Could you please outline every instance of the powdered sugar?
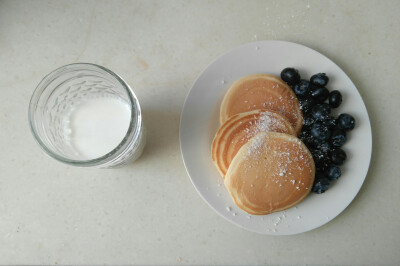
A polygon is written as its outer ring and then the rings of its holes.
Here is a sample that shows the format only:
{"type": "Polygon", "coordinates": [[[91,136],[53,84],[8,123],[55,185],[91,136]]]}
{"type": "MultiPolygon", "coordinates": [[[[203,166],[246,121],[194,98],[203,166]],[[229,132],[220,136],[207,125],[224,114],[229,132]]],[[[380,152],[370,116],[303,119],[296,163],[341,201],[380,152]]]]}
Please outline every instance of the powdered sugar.
{"type": "Polygon", "coordinates": [[[277,117],[273,113],[266,111],[267,112],[262,112],[257,118],[256,114],[254,117],[254,121],[249,121],[248,123],[249,127],[245,129],[246,135],[244,138],[249,139],[261,132],[278,131],[279,131],[283,130],[284,126],[283,122],[277,117]]]}
{"type": "MultiPolygon", "coordinates": [[[[264,158],[275,162],[274,165],[275,171],[270,172],[273,183],[277,184],[278,187],[282,187],[285,183],[293,187],[296,191],[307,190],[309,185],[304,183],[304,179],[301,176],[308,170],[312,171],[309,160],[305,160],[306,155],[300,147],[303,145],[301,141],[294,139],[291,140],[279,148],[274,146],[268,146],[269,141],[268,138],[271,137],[267,132],[258,133],[258,134],[251,139],[247,150],[248,156],[247,160],[252,160],[253,162],[247,164],[246,169],[250,170],[257,165],[260,159],[264,158]]],[[[259,125],[263,124],[265,126],[271,123],[270,116],[263,116],[263,122],[261,118],[256,122],[257,128],[267,128],[259,125]]],[[[254,177],[258,180],[258,175],[254,177]]]]}
{"type": "Polygon", "coordinates": [[[252,139],[248,149],[248,155],[250,156],[254,154],[260,154],[261,146],[262,146],[265,135],[266,134],[259,134],[252,139]]]}
{"type": "Polygon", "coordinates": [[[268,112],[263,112],[263,114],[262,112],[258,121],[256,121],[257,128],[259,132],[264,131],[271,131],[271,129],[274,125],[276,128],[276,126],[278,122],[276,118],[269,114],[272,114],[268,112]]]}

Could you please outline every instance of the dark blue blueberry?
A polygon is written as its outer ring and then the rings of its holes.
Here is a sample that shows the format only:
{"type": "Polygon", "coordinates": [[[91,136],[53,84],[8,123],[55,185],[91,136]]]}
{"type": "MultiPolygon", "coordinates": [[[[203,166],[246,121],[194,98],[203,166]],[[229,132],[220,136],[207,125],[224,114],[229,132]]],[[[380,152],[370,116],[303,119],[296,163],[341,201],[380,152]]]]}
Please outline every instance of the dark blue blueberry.
{"type": "Polygon", "coordinates": [[[304,115],[305,114],[306,114],[310,112],[315,104],[314,100],[310,98],[304,98],[306,99],[301,99],[300,102],[300,107],[304,115]]]}
{"type": "Polygon", "coordinates": [[[302,130],[298,136],[299,139],[303,141],[303,139],[308,138],[306,137],[310,136],[310,134],[308,130],[302,130]]]}
{"type": "Polygon", "coordinates": [[[316,169],[317,170],[323,172],[328,168],[331,163],[330,158],[322,151],[318,149],[310,150],[313,157],[316,169]]]}
{"type": "Polygon", "coordinates": [[[329,167],[324,171],[322,171],[316,170],[315,180],[314,182],[321,179],[329,179],[327,172],[328,172],[329,167]]]}
{"type": "Polygon", "coordinates": [[[321,142],[329,139],[331,133],[327,126],[326,127],[323,123],[317,122],[313,124],[310,131],[312,137],[313,137],[319,141],[321,142]]]}
{"type": "Polygon", "coordinates": [[[310,128],[315,121],[315,119],[311,116],[305,116],[304,119],[303,124],[303,128],[308,129],[310,128]]]}
{"type": "Polygon", "coordinates": [[[355,125],[355,121],[354,117],[348,114],[344,113],[338,117],[338,127],[347,131],[350,130],[354,129],[355,125]]]}
{"type": "Polygon", "coordinates": [[[281,75],[281,79],[286,82],[286,83],[290,85],[294,85],[300,82],[300,76],[297,70],[293,68],[286,68],[282,70],[281,75]]]}
{"type": "Polygon", "coordinates": [[[319,150],[320,150],[327,156],[332,150],[332,145],[328,142],[323,142],[318,145],[319,150]]]}
{"type": "Polygon", "coordinates": [[[317,149],[312,149],[311,152],[313,158],[316,165],[316,166],[321,164],[323,163],[325,159],[325,155],[321,150],[317,149]]]}
{"type": "Polygon", "coordinates": [[[337,180],[341,175],[341,169],[338,167],[340,166],[332,165],[327,169],[327,176],[329,180],[337,180]]]}
{"type": "Polygon", "coordinates": [[[336,127],[337,123],[337,119],[333,117],[329,116],[324,122],[324,124],[330,129],[334,129],[332,128],[336,127]]]}
{"type": "Polygon", "coordinates": [[[325,172],[317,170],[316,171],[315,176],[315,180],[316,180],[326,177],[326,176],[325,172]]]}
{"type": "Polygon", "coordinates": [[[344,130],[337,128],[331,132],[331,141],[332,145],[336,147],[340,147],[344,145],[347,139],[346,137],[346,133],[344,130]]]}
{"type": "Polygon", "coordinates": [[[311,97],[318,103],[321,103],[325,101],[329,96],[329,92],[327,88],[323,87],[315,87],[311,89],[310,92],[311,97]]]}
{"type": "Polygon", "coordinates": [[[299,138],[309,149],[316,148],[318,144],[317,140],[311,136],[311,135],[310,131],[306,130],[308,131],[303,131],[299,134],[299,138]]]}
{"type": "Polygon", "coordinates": [[[309,81],[305,80],[299,80],[301,81],[297,84],[293,86],[295,87],[293,89],[296,95],[296,96],[300,97],[304,97],[309,93],[310,85],[309,81]]]}
{"type": "Polygon", "coordinates": [[[347,158],[347,156],[345,152],[341,149],[339,148],[335,148],[331,153],[331,160],[333,164],[338,165],[342,165],[347,158]]]}
{"type": "Polygon", "coordinates": [[[312,192],[319,194],[323,193],[327,190],[329,189],[330,183],[329,179],[326,177],[322,177],[320,178],[316,178],[313,185],[312,190],[312,192]]]}
{"type": "Polygon", "coordinates": [[[329,95],[329,104],[332,108],[336,108],[341,105],[342,100],[342,96],[341,93],[337,90],[333,90],[335,91],[331,91],[329,95]]]}
{"type": "Polygon", "coordinates": [[[302,130],[298,136],[299,139],[303,142],[304,142],[309,138],[311,138],[310,132],[306,130],[302,130]]]}
{"type": "Polygon", "coordinates": [[[311,84],[316,86],[319,87],[323,87],[327,85],[329,80],[328,75],[327,77],[325,73],[320,73],[313,75],[310,80],[311,84]]]}
{"type": "Polygon", "coordinates": [[[328,119],[329,115],[331,111],[331,109],[329,105],[325,103],[321,104],[318,104],[314,106],[312,110],[312,114],[313,118],[319,121],[323,121],[327,119],[328,119]]]}

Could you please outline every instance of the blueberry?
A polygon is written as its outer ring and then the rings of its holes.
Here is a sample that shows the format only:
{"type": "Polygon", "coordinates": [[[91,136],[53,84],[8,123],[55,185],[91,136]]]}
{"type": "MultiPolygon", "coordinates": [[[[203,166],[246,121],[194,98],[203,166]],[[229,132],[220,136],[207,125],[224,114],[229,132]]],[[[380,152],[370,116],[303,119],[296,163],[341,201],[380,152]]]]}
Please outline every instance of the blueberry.
{"type": "Polygon", "coordinates": [[[341,93],[337,90],[333,90],[335,91],[330,92],[329,97],[329,104],[332,108],[336,108],[340,105],[342,101],[342,97],[341,93]]]}
{"type": "Polygon", "coordinates": [[[354,129],[355,125],[355,121],[354,117],[348,114],[344,113],[338,117],[338,127],[347,131],[354,129]]]}
{"type": "Polygon", "coordinates": [[[309,131],[305,130],[302,130],[298,136],[299,139],[303,141],[303,139],[306,139],[309,135],[310,137],[310,135],[309,131]]]}
{"type": "Polygon", "coordinates": [[[320,103],[324,102],[329,96],[329,92],[327,88],[323,87],[315,87],[311,89],[310,92],[311,97],[317,102],[320,103]]]}
{"type": "Polygon", "coordinates": [[[331,159],[332,163],[336,164],[337,165],[342,165],[347,158],[347,156],[345,152],[341,149],[339,148],[335,148],[331,153],[331,159]]]}
{"type": "Polygon", "coordinates": [[[323,123],[330,129],[332,129],[337,126],[337,119],[333,117],[329,116],[323,123]]]}
{"type": "Polygon", "coordinates": [[[312,149],[311,152],[312,156],[317,167],[318,169],[318,165],[322,165],[325,159],[325,155],[321,150],[317,149],[312,149]]]}
{"type": "Polygon", "coordinates": [[[331,141],[332,145],[336,147],[340,147],[343,146],[347,139],[346,137],[346,133],[344,130],[337,128],[331,132],[331,141]]]}
{"type": "Polygon", "coordinates": [[[293,68],[286,68],[282,70],[281,75],[281,79],[286,82],[286,83],[290,85],[294,85],[300,82],[300,76],[297,70],[293,68]]]}
{"type": "Polygon", "coordinates": [[[299,139],[303,142],[304,142],[309,138],[311,138],[310,132],[306,130],[302,130],[298,136],[299,139]]]}
{"type": "Polygon", "coordinates": [[[318,145],[319,150],[320,150],[326,155],[328,155],[332,150],[332,145],[328,142],[323,142],[318,145]]]}
{"type": "Polygon", "coordinates": [[[300,97],[304,97],[309,93],[310,85],[309,81],[305,80],[299,80],[301,81],[297,84],[293,86],[295,87],[293,89],[296,95],[296,96],[300,97]]]}
{"type": "Polygon", "coordinates": [[[311,135],[312,136],[319,141],[325,141],[329,139],[331,133],[327,126],[326,126],[322,123],[318,122],[313,124],[310,131],[311,135]]]}
{"type": "Polygon", "coordinates": [[[323,87],[327,85],[329,80],[328,75],[327,77],[325,73],[320,73],[313,75],[310,80],[311,84],[316,86],[319,87],[323,87]]]}
{"type": "Polygon", "coordinates": [[[312,137],[310,132],[308,131],[303,131],[299,134],[299,138],[309,149],[314,148],[318,146],[318,143],[316,139],[312,137]]]}
{"type": "Polygon", "coordinates": [[[311,111],[313,106],[315,105],[314,100],[310,98],[307,98],[300,100],[300,107],[303,112],[303,115],[305,112],[305,114],[311,111]]]}
{"type": "Polygon", "coordinates": [[[322,177],[320,178],[316,178],[313,185],[312,190],[312,192],[319,194],[323,193],[327,190],[329,189],[330,183],[329,179],[326,177],[322,177]]]}
{"type": "Polygon", "coordinates": [[[339,167],[335,165],[331,165],[327,170],[327,172],[326,173],[329,180],[337,180],[341,175],[341,171],[339,167]]]}
{"type": "Polygon", "coordinates": [[[315,180],[321,179],[327,177],[325,173],[326,172],[316,170],[315,175],[315,180]]]}
{"type": "Polygon", "coordinates": [[[323,121],[327,119],[328,119],[329,115],[331,111],[331,109],[329,105],[325,103],[321,104],[318,104],[314,106],[312,110],[312,114],[313,118],[319,121],[323,121]]]}
{"type": "Polygon", "coordinates": [[[331,163],[330,158],[320,150],[318,149],[310,150],[313,157],[316,169],[317,170],[323,172],[327,170],[331,163]]]}
{"type": "Polygon", "coordinates": [[[303,123],[303,127],[306,129],[310,128],[312,125],[313,123],[314,125],[315,119],[314,120],[313,116],[305,116],[304,119],[303,123]]]}

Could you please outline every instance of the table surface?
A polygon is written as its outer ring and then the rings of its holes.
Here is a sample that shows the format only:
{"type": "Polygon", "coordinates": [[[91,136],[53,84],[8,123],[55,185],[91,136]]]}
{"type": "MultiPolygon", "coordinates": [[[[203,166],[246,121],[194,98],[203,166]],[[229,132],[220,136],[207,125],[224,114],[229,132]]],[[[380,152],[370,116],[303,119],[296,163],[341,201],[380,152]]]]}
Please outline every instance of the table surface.
{"type": "Polygon", "coordinates": [[[0,1],[0,183],[0,264],[321,264],[400,264],[400,213],[398,209],[400,198],[399,132],[400,68],[398,46],[400,42],[400,1],[135,1],[131,2],[97,1],[0,1]],[[223,219],[204,202],[193,187],[182,162],[179,144],[179,121],[184,100],[192,84],[201,71],[218,56],[235,47],[248,42],[272,39],[292,41],[313,48],[329,57],[345,71],[356,85],[369,111],[373,134],[373,153],[369,172],[361,191],[345,211],[329,223],[317,229],[298,235],[278,237],[255,234],[244,230],[223,219]],[[110,170],[73,168],[46,157],[35,143],[28,128],[27,109],[32,92],[43,76],[58,67],[72,62],[91,62],[105,66],[119,74],[133,87],[140,101],[148,133],[148,142],[141,159],[122,168],[110,170]]]}

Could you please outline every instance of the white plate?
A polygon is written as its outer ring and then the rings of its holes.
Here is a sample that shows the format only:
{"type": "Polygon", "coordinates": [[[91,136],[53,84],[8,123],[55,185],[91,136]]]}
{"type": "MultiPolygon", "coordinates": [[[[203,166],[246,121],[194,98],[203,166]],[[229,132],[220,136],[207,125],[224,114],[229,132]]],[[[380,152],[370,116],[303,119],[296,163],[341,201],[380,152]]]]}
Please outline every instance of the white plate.
{"type": "Polygon", "coordinates": [[[243,45],[219,57],[205,69],[194,83],[185,101],[181,116],[180,131],[181,152],[185,166],[193,184],[204,200],[219,214],[231,222],[245,229],[258,233],[274,235],[287,235],[301,233],[318,227],[330,221],[344,210],[356,196],[366,176],[371,158],[372,144],[371,126],[366,108],[360,95],[355,86],[347,75],[333,62],[323,55],[307,47],[298,44],[282,41],[260,41],[243,45]],[[309,79],[311,75],[321,72],[326,73],[330,79],[328,86],[328,90],[339,89],[343,96],[343,102],[337,111],[341,113],[345,112],[354,116],[356,120],[356,128],[348,134],[348,140],[343,148],[349,157],[342,168],[342,176],[337,182],[333,183],[330,189],[323,194],[311,194],[302,202],[295,207],[282,212],[261,216],[250,215],[235,206],[223,184],[223,180],[212,162],[210,152],[212,140],[219,127],[219,107],[224,94],[233,82],[243,76],[259,73],[267,73],[280,76],[280,71],[286,67],[294,67],[299,70],[302,77],[309,79]]]}

